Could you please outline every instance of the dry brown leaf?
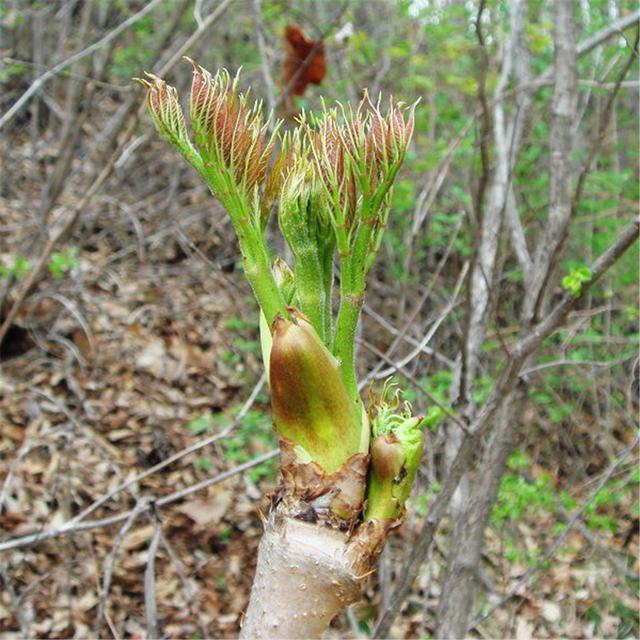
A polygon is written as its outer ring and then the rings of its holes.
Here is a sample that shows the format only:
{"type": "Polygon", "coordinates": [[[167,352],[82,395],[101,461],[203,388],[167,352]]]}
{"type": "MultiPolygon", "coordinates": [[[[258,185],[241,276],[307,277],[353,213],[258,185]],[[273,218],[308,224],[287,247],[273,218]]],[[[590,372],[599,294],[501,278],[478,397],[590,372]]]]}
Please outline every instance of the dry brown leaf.
{"type": "Polygon", "coordinates": [[[137,548],[143,543],[149,540],[153,534],[156,527],[152,524],[140,528],[133,531],[126,536],[123,541],[121,547],[124,550],[129,550],[137,548]]]}
{"type": "Polygon", "coordinates": [[[530,640],[533,636],[534,624],[522,617],[518,619],[516,630],[516,640],[530,640]]]}
{"type": "Polygon", "coordinates": [[[222,519],[231,504],[233,499],[233,495],[231,491],[221,491],[216,493],[214,500],[208,500],[198,499],[187,502],[180,506],[177,510],[186,515],[198,525],[216,524],[222,519]]]}
{"type": "Polygon", "coordinates": [[[542,605],[542,614],[545,620],[552,623],[558,622],[561,618],[562,613],[560,606],[556,603],[549,601],[545,601],[542,605]]]}

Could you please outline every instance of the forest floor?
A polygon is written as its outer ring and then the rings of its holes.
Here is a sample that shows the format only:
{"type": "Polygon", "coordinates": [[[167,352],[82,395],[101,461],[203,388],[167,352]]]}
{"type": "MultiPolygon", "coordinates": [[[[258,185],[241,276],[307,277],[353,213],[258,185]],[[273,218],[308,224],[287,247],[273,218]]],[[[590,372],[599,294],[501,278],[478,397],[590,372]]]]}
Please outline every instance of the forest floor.
{"type": "MultiPolygon", "coordinates": [[[[51,278],[23,310],[1,355],[0,388],[0,541],[58,527],[121,484],[206,438],[210,443],[129,486],[89,514],[84,520],[106,518],[140,507],[143,495],[158,500],[235,468],[273,450],[275,444],[260,357],[256,308],[237,268],[232,236],[204,191],[185,192],[177,215],[144,212],[118,218],[94,216],[83,227],[84,240],[65,278],[51,278]],[[254,390],[254,401],[235,417],[254,390]],[[233,425],[219,440],[212,436],[233,425]]],[[[145,575],[151,542],[160,522],[162,534],[154,565],[159,632],[173,638],[236,637],[247,602],[268,496],[278,484],[274,459],[155,509],[140,510],[136,518],[27,545],[1,554],[0,633],[4,638],[23,637],[25,625],[35,637],[93,637],[99,616],[101,636],[146,638],[145,575]]],[[[632,489],[594,507],[594,514],[616,525],[590,530],[581,519],[547,560],[544,553],[559,535],[558,511],[546,502],[537,509],[514,508],[488,530],[483,576],[479,576],[479,603],[498,604],[533,566],[540,569],[473,633],[480,637],[616,637],[637,635],[636,571],[638,554],[637,479],[632,489]]],[[[627,425],[612,425],[608,439],[593,438],[592,416],[574,416],[571,438],[547,425],[544,417],[532,408],[525,413],[527,436],[518,445],[533,463],[512,477],[541,495],[569,490],[577,503],[586,500],[608,466],[609,454],[630,444],[633,433],[627,425]],[[580,460],[582,481],[576,486],[571,470],[558,463],[580,460]],[[580,452],[570,450],[576,440],[583,442],[580,452]]],[[[379,576],[371,576],[363,602],[332,623],[334,637],[365,637],[374,624],[378,605],[389,597],[394,575],[417,536],[427,502],[431,497],[424,472],[404,526],[390,539],[379,576]]],[[[446,527],[392,631],[397,639],[431,635],[447,548],[446,527]]],[[[20,202],[6,199],[5,241],[24,227],[24,217],[20,202]]],[[[375,335],[374,343],[383,350],[393,338],[366,321],[363,335],[375,335]]],[[[632,474],[636,461],[626,461],[615,477],[632,474]]],[[[373,287],[370,305],[377,309],[384,303],[373,287]]],[[[519,488],[515,498],[532,502],[519,488]]]]}
{"type": "MultiPolygon", "coordinates": [[[[31,333],[13,338],[15,351],[28,347],[32,336],[42,335],[43,343],[4,361],[0,386],[0,413],[3,422],[0,446],[0,479],[12,473],[0,521],[4,539],[59,526],[119,484],[228,425],[261,376],[253,305],[238,273],[211,272],[198,256],[181,256],[169,265],[163,246],[146,265],[119,264],[92,285],[77,289],[73,307],[46,298],[29,311],[31,333]],[[51,327],[60,340],[52,340],[51,327]]],[[[164,538],[156,559],[156,595],[160,628],[169,637],[235,637],[249,594],[266,498],[276,485],[275,466],[267,463],[200,491],[157,511],[164,538]]],[[[123,523],[53,539],[9,552],[3,559],[20,599],[19,609],[37,637],[90,637],[101,598],[105,606],[103,632],[118,637],[145,637],[144,574],[155,526],[152,512],[140,515],[122,535],[123,523]],[[111,566],[113,573],[108,594],[102,596],[105,571],[111,566]]],[[[608,512],[619,524],[619,533],[598,534],[590,541],[575,529],[568,534],[562,555],[557,555],[509,602],[480,627],[483,637],[594,637],[595,633],[617,636],[622,619],[638,606],[622,575],[618,589],[610,576],[626,554],[638,557],[637,523],[627,521],[631,506],[623,500],[608,512]],[[602,618],[602,601],[623,603],[629,611],[612,609],[602,618]]],[[[98,519],[134,508],[140,495],[150,495],[157,499],[219,474],[270,450],[275,442],[270,432],[268,399],[263,389],[249,411],[227,436],[136,483],[90,515],[98,519]]],[[[438,595],[434,580],[444,569],[445,538],[420,579],[393,631],[396,637],[409,638],[430,633],[438,595]]],[[[530,566],[505,559],[504,532],[489,530],[485,584],[495,593],[508,592],[530,566]]],[[[546,549],[552,542],[553,517],[528,515],[509,525],[528,549],[546,549]]],[[[419,517],[414,513],[391,541],[385,560],[393,571],[419,530],[419,517]]],[[[20,637],[13,602],[5,588],[0,597],[0,631],[4,637],[20,637]]],[[[353,609],[364,631],[380,599],[380,584],[372,577],[365,602],[353,609]]],[[[546,453],[554,449],[552,439],[539,448],[531,478],[542,477],[546,453]]],[[[334,623],[334,634],[350,638],[354,632],[345,616],[334,623]]],[[[79,255],[79,269],[107,258],[98,251],[79,255]]]]}

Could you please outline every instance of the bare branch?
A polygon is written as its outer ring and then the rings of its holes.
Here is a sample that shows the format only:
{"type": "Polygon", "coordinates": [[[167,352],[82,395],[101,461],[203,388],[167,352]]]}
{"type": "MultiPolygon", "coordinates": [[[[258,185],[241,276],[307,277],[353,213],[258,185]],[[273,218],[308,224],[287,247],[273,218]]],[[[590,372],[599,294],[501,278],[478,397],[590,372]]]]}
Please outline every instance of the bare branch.
{"type": "Polygon", "coordinates": [[[577,110],[577,68],[576,31],[574,15],[574,2],[556,2],[555,7],[554,42],[554,85],[552,101],[552,116],[549,137],[550,152],[549,175],[549,207],[548,216],[536,247],[532,268],[526,278],[527,290],[523,308],[523,315],[526,322],[533,322],[537,314],[543,314],[542,307],[546,286],[565,241],[572,210],[571,183],[573,172],[570,158],[573,147],[573,126],[577,110]]]}
{"type": "Polygon", "coordinates": [[[378,372],[373,378],[376,379],[383,379],[394,373],[397,369],[401,369],[418,356],[429,343],[442,323],[451,312],[458,302],[458,297],[461,289],[466,277],[469,266],[467,261],[463,266],[460,273],[452,295],[449,301],[442,310],[438,317],[433,323],[428,331],[419,343],[414,350],[393,364],[393,366],[378,372]]]}
{"type": "Polygon", "coordinates": [[[629,71],[632,65],[638,56],[638,44],[640,37],[640,26],[636,29],[635,42],[631,47],[631,51],[624,66],[621,70],[615,83],[613,89],[609,94],[607,102],[599,120],[598,131],[590,151],[587,159],[579,176],[577,184],[571,205],[571,213],[573,218],[577,213],[577,209],[582,197],[584,187],[592,166],[594,160],[604,141],[608,126],[609,126],[614,104],[623,80],[629,71]]]}
{"type": "Polygon", "coordinates": [[[611,246],[596,261],[591,269],[592,279],[585,283],[577,296],[568,293],[546,318],[524,335],[512,348],[511,357],[489,396],[469,428],[470,435],[465,437],[438,494],[427,515],[417,539],[399,574],[399,579],[390,603],[373,633],[373,638],[387,638],[392,624],[412,586],[421,564],[433,540],[436,530],[446,511],[461,478],[468,469],[482,436],[506,396],[518,383],[521,369],[527,358],[545,338],[555,331],[562,323],[571,309],[586,296],[589,290],[600,278],[638,239],[640,218],[625,229],[611,246]]]}
{"type": "Polygon", "coordinates": [[[477,225],[482,226],[482,211],[484,200],[484,194],[488,180],[490,168],[489,151],[489,138],[491,134],[492,124],[489,106],[486,91],[486,77],[488,70],[488,57],[481,23],[486,4],[485,0],[481,0],[478,7],[474,25],[480,51],[480,64],[478,78],[478,98],[481,108],[480,151],[482,169],[476,193],[474,206],[477,225]]]}
{"type": "Polygon", "coordinates": [[[586,39],[577,46],[577,54],[581,56],[589,52],[601,44],[606,40],[617,34],[621,33],[628,28],[640,22],[640,9],[633,12],[614,21],[609,25],[590,37],[586,39]]]}
{"type": "MultiPolygon", "coordinates": [[[[0,543],[0,552],[36,544],[49,539],[113,525],[127,520],[134,511],[130,510],[108,517],[97,520],[75,523],[71,520],[51,531],[44,531],[15,538],[0,543]]],[[[157,508],[162,507],[177,501],[190,494],[224,481],[247,470],[274,458],[279,454],[279,450],[275,449],[211,478],[205,480],[163,497],[153,503],[157,508]]],[[[152,503],[146,503],[146,509],[150,508],[152,503]]]]}
{"type": "Polygon", "coordinates": [[[270,70],[264,31],[264,25],[262,19],[262,4],[261,0],[253,0],[253,8],[255,19],[256,38],[260,55],[260,61],[263,78],[267,94],[267,99],[269,111],[274,111],[276,106],[275,89],[275,84],[270,70]]]}
{"type": "MultiPolygon", "coordinates": [[[[398,331],[393,327],[383,318],[376,314],[374,315],[365,304],[363,310],[376,319],[395,335],[394,340],[386,352],[385,357],[390,358],[399,344],[404,340],[418,347],[422,344],[406,335],[416,319],[420,311],[433,291],[441,272],[449,258],[455,241],[462,226],[463,216],[460,216],[457,225],[450,237],[446,248],[434,271],[429,283],[427,287],[407,319],[401,331],[398,331]]],[[[378,375],[383,365],[382,359],[377,364],[372,371],[369,372],[362,382],[362,387],[372,379],[378,379],[378,375]]],[[[446,358],[446,363],[451,369],[454,363],[446,358]]],[[[421,350],[428,353],[426,345],[422,345],[421,350]]],[[[442,359],[441,354],[433,353],[437,358],[442,359]]],[[[411,242],[408,249],[411,250],[411,242]]]]}
{"type": "Polygon", "coordinates": [[[14,615],[20,627],[23,637],[27,640],[31,638],[28,624],[20,605],[21,598],[17,596],[13,586],[12,580],[4,564],[0,564],[0,576],[10,600],[13,610],[14,615]]]}
{"type": "Polygon", "coordinates": [[[111,582],[117,554],[122,543],[126,535],[133,525],[138,516],[148,508],[150,503],[149,498],[139,500],[134,509],[128,512],[124,523],[114,541],[111,552],[105,561],[105,566],[99,604],[97,611],[94,630],[96,637],[100,637],[100,633],[107,599],[110,588],[111,582]]]}
{"type": "Polygon", "coordinates": [[[124,21],[102,38],[86,48],[69,57],[55,65],[48,71],[37,78],[27,90],[0,119],[0,129],[12,119],[19,111],[38,91],[46,82],[57,75],[60,71],[91,54],[114,39],[131,26],[137,22],[163,1],[161,0],[151,0],[147,5],[124,21]]]}

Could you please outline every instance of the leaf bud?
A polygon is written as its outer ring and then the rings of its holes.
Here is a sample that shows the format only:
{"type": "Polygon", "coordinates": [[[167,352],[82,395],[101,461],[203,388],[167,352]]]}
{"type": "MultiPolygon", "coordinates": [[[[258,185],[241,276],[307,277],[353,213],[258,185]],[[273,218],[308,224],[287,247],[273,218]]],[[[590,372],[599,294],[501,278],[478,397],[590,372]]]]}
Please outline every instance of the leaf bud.
{"type": "Polygon", "coordinates": [[[192,162],[191,156],[198,156],[189,140],[184,115],[179,102],[177,90],[155,75],[146,72],[148,79],[133,78],[147,90],[146,100],[149,113],[156,129],[164,140],[179,150],[192,162]]]}
{"type": "Polygon", "coordinates": [[[398,413],[399,401],[397,392],[387,401],[392,386],[387,384],[374,410],[372,425],[371,461],[367,494],[366,520],[394,520],[401,517],[421,460],[424,443],[422,429],[423,417],[411,416],[408,406],[398,413]]]}
{"type": "Polygon", "coordinates": [[[361,450],[361,439],[362,421],[342,379],[339,363],[322,342],[313,326],[305,316],[295,308],[290,308],[291,320],[278,316],[272,325],[273,343],[270,355],[270,378],[275,429],[284,437],[303,448],[313,460],[328,474],[340,468],[349,457],[361,450]]]}
{"type": "Polygon", "coordinates": [[[190,60],[193,66],[193,76],[190,97],[190,116],[194,132],[195,142],[208,168],[214,171],[224,171],[245,193],[250,194],[255,186],[264,183],[275,142],[276,126],[270,135],[264,122],[262,105],[259,101],[249,107],[247,94],[238,93],[238,76],[232,81],[227,71],[223,70],[214,75],[190,60]]]}

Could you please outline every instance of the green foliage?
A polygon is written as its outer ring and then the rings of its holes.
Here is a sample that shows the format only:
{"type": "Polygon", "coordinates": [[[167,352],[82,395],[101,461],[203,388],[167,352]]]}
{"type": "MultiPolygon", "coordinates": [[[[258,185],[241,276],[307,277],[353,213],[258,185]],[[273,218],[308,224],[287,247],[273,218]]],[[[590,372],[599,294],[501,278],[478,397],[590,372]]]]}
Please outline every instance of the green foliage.
{"type": "Polygon", "coordinates": [[[590,281],[592,276],[589,268],[585,267],[577,267],[579,268],[572,269],[569,274],[562,278],[562,285],[564,289],[571,292],[575,296],[579,295],[581,291],[583,283],[590,281]]]}
{"type": "Polygon", "coordinates": [[[207,473],[211,471],[213,467],[213,463],[211,459],[206,457],[198,457],[194,462],[194,466],[198,469],[207,473]]]}
{"type": "MultiPolygon", "coordinates": [[[[59,279],[78,266],[77,253],[77,247],[69,247],[65,250],[60,252],[53,252],[49,259],[48,268],[53,278],[59,279]]],[[[0,278],[7,278],[12,277],[18,280],[22,279],[32,268],[30,261],[22,255],[16,255],[12,265],[0,265],[0,278]]]]}
{"type": "MultiPolygon", "coordinates": [[[[111,71],[118,80],[128,81],[142,69],[149,68],[154,60],[156,49],[167,28],[174,28],[169,18],[175,10],[175,2],[166,2],[159,5],[152,14],[144,16],[135,22],[123,35],[121,44],[113,50],[112,58],[111,71]]],[[[133,13],[131,3],[119,1],[111,4],[126,18],[133,13]]]]}
{"type": "Polygon", "coordinates": [[[260,354],[261,350],[259,340],[255,339],[247,339],[240,337],[233,339],[233,346],[238,350],[245,353],[260,354]]]}
{"type": "Polygon", "coordinates": [[[443,410],[443,409],[436,405],[433,405],[428,408],[423,421],[423,425],[433,431],[437,429],[438,425],[447,414],[443,410]]]}
{"type": "Polygon", "coordinates": [[[225,578],[221,576],[217,576],[215,579],[216,586],[216,590],[219,592],[223,592],[227,591],[228,587],[225,578]]]}
{"type": "Polygon", "coordinates": [[[27,69],[26,65],[19,63],[9,63],[4,65],[0,70],[0,84],[8,83],[12,80],[21,76],[26,73],[27,69]]]}
{"type": "MultiPolygon", "coordinates": [[[[222,443],[224,459],[235,464],[241,464],[249,461],[255,457],[255,449],[266,450],[277,447],[277,441],[272,426],[271,416],[260,409],[250,409],[242,419],[240,423],[222,443]]],[[[273,478],[276,473],[276,463],[273,459],[250,469],[248,474],[252,481],[256,482],[263,478],[273,478]]]]}
{"type": "Polygon", "coordinates": [[[243,318],[243,317],[232,315],[228,318],[227,318],[224,325],[226,329],[232,332],[238,332],[243,331],[249,329],[257,329],[258,325],[254,318],[248,320],[243,318]]]}
{"type": "Polygon", "coordinates": [[[210,414],[204,414],[188,422],[186,426],[194,435],[198,435],[206,431],[211,428],[214,424],[214,420],[210,414]]]}
{"type": "Polygon", "coordinates": [[[48,265],[49,270],[52,276],[57,279],[61,278],[78,266],[77,253],[77,247],[72,246],[61,252],[53,252],[50,257],[48,265]]]}
{"type": "MultiPolygon", "coordinates": [[[[424,390],[439,403],[443,407],[449,409],[451,413],[455,413],[450,407],[448,397],[453,373],[448,370],[442,370],[433,373],[431,376],[422,378],[420,383],[424,390]]],[[[402,392],[402,399],[410,403],[419,403],[428,405],[424,415],[423,426],[432,430],[436,430],[440,422],[446,417],[447,413],[438,405],[429,403],[425,396],[412,387],[407,386],[402,392]]]]}
{"type": "MultiPolygon", "coordinates": [[[[562,508],[565,514],[575,512],[582,505],[569,492],[556,490],[549,475],[543,473],[536,481],[525,477],[531,461],[525,452],[515,449],[507,460],[510,471],[503,476],[491,517],[491,523],[502,530],[505,556],[509,562],[527,563],[532,564],[537,562],[542,552],[538,549],[524,548],[520,538],[513,528],[520,522],[534,521],[543,515],[556,520],[550,532],[554,537],[559,535],[566,529],[565,515],[560,512],[562,508]]],[[[623,477],[614,478],[598,492],[585,508],[582,518],[588,527],[597,532],[617,533],[619,529],[616,511],[623,501],[636,503],[640,476],[640,471],[635,468],[623,477]]],[[[569,554],[576,551],[566,547],[560,550],[560,554],[569,554]]]]}
{"type": "MultiPolygon", "coordinates": [[[[563,400],[561,396],[554,394],[548,389],[547,384],[542,388],[531,388],[529,391],[529,396],[538,408],[545,412],[550,422],[554,424],[559,424],[569,416],[573,412],[574,408],[572,404],[563,400]]],[[[581,385],[586,384],[580,377],[581,385]]]]}
{"type": "MultiPolygon", "coordinates": [[[[251,409],[245,415],[240,422],[227,437],[222,440],[223,454],[223,459],[236,465],[242,464],[249,461],[255,457],[257,450],[264,451],[277,447],[277,440],[271,424],[271,416],[260,409],[251,409]]],[[[195,435],[201,435],[208,431],[223,429],[233,420],[233,416],[226,413],[212,415],[207,413],[190,420],[185,427],[195,435]]],[[[276,472],[275,461],[268,461],[248,470],[248,476],[255,482],[266,477],[273,478],[276,472]]],[[[213,460],[205,456],[200,456],[193,461],[194,466],[201,471],[208,472],[213,468],[213,460]]]]}
{"type": "Polygon", "coordinates": [[[502,478],[497,500],[492,513],[491,519],[494,525],[500,525],[507,521],[516,521],[522,519],[525,514],[533,514],[545,510],[552,510],[555,504],[555,491],[550,482],[550,477],[546,474],[536,480],[530,481],[520,474],[507,473],[502,478]]]}
{"type": "Polygon", "coordinates": [[[441,487],[440,483],[436,482],[429,487],[428,491],[417,493],[412,501],[412,506],[420,517],[425,517],[431,504],[435,499],[441,487]]]}
{"type": "Polygon", "coordinates": [[[31,264],[24,256],[16,255],[12,266],[4,265],[0,265],[0,277],[4,278],[8,278],[12,277],[19,280],[25,276],[31,269],[31,264]]]}
{"type": "Polygon", "coordinates": [[[396,184],[392,198],[392,209],[400,215],[409,211],[414,207],[416,195],[416,187],[414,182],[409,180],[399,180],[396,184]]]}

